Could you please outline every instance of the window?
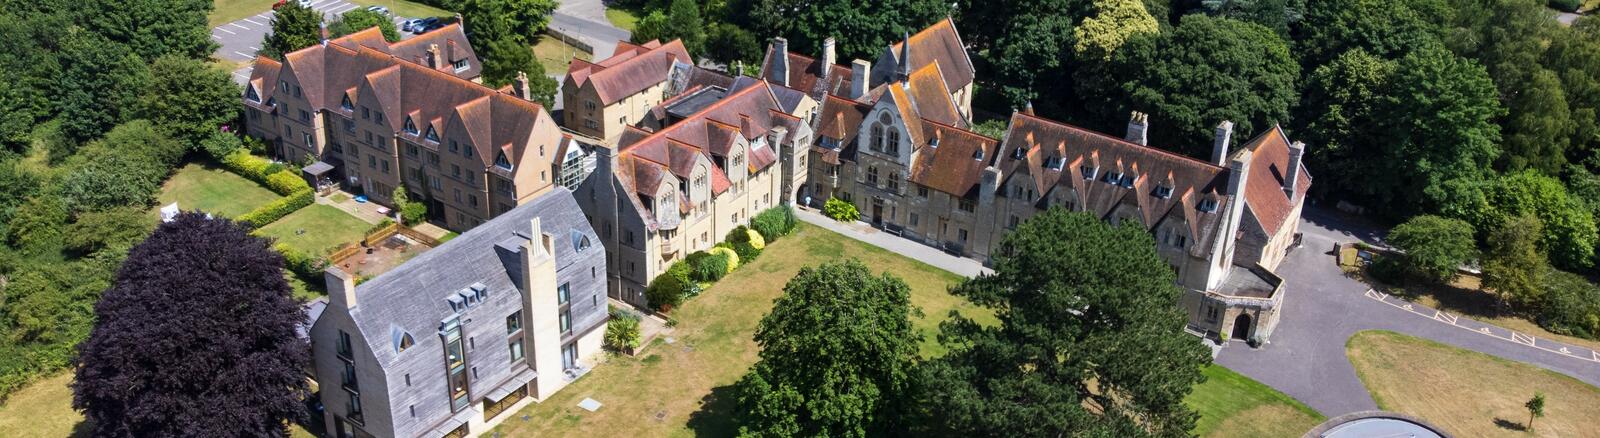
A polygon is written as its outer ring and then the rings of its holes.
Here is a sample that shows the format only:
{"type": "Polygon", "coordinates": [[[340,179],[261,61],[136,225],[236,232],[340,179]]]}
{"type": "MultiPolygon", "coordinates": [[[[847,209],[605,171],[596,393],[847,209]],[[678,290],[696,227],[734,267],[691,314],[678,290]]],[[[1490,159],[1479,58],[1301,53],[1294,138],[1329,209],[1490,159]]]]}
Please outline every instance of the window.
{"type": "Polygon", "coordinates": [[[589,129],[598,129],[598,124],[595,120],[591,119],[585,119],[585,127],[589,129]]]}
{"type": "Polygon", "coordinates": [[[958,236],[959,242],[963,244],[967,242],[967,230],[963,229],[958,229],[958,236]]]}
{"type": "Polygon", "coordinates": [[[558,296],[558,305],[563,305],[567,304],[570,300],[570,283],[562,283],[558,288],[557,294],[558,296]]]}
{"type": "Polygon", "coordinates": [[[1019,224],[1020,220],[1017,216],[1013,215],[1009,217],[1009,221],[1007,227],[1009,229],[1015,229],[1019,224]]]}
{"type": "Polygon", "coordinates": [[[403,131],[408,134],[415,135],[419,132],[411,117],[408,116],[405,120],[403,126],[403,131]]]}
{"type": "Polygon", "coordinates": [[[381,169],[382,173],[387,174],[391,173],[390,172],[390,162],[388,161],[385,161],[381,162],[381,169]]]}
{"type": "Polygon", "coordinates": [[[472,207],[477,207],[479,204],[477,196],[474,194],[468,194],[469,205],[472,207]]]}
{"type": "Polygon", "coordinates": [[[302,89],[300,86],[296,85],[294,87],[294,96],[298,98],[303,96],[302,95],[302,89]]]}
{"type": "Polygon", "coordinates": [[[376,168],[376,156],[372,155],[367,156],[368,160],[369,168],[376,168]]]}
{"type": "Polygon", "coordinates": [[[894,129],[889,129],[886,143],[884,147],[884,152],[891,154],[898,154],[899,140],[899,131],[894,129]]]}
{"type": "Polygon", "coordinates": [[[342,153],[343,151],[342,145],[338,143],[334,143],[330,145],[331,150],[335,153],[342,153]]]}
{"type": "Polygon", "coordinates": [[[362,404],[358,393],[346,391],[349,396],[346,407],[348,420],[349,419],[359,424],[364,423],[364,417],[362,411],[362,404]]]}
{"type": "Polygon", "coordinates": [[[889,191],[893,191],[898,192],[900,185],[899,181],[900,179],[897,173],[892,172],[889,174],[889,178],[887,182],[889,191]]]}
{"type": "Polygon", "coordinates": [[[344,120],[343,123],[344,129],[346,132],[353,133],[355,132],[355,124],[353,120],[344,120]]]}
{"type": "Polygon", "coordinates": [[[459,148],[458,143],[454,140],[450,140],[449,143],[449,151],[453,153],[454,153],[458,152],[459,148]]]}
{"type": "Polygon", "coordinates": [[[407,143],[405,149],[408,156],[416,157],[419,153],[419,147],[413,144],[407,143]]]}
{"type": "Polygon", "coordinates": [[[467,70],[469,67],[469,60],[463,59],[452,62],[453,70],[458,73],[467,70]]]}
{"type": "Polygon", "coordinates": [[[516,340],[509,341],[509,347],[512,363],[522,360],[524,357],[524,352],[522,343],[520,339],[516,340]]]}
{"type": "Polygon", "coordinates": [[[870,148],[875,151],[879,151],[882,150],[883,136],[883,126],[880,124],[875,124],[871,126],[870,148]]]}
{"type": "Polygon", "coordinates": [[[1197,209],[1202,212],[1206,212],[1208,213],[1217,211],[1218,204],[1216,200],[1212,199],[1204,199],[1199,202],[1197,209]]]}
{"type": "Polygon", "coordinates": [[[246,94],[246,98],[252,101],[260,103],[260,98],[258,94],[253,86],[247,86],[246,94]]]}
{"type": "Polygon", "coordinates": [[[594,111],[596,108],[596,103],[592,100],[586,100],[584,103],[585,109],[589,111],[594,111]]]}
{"type": "Polygon", "coordinates": [[[377,112],[374,116],[375,119],[375,123],[380,124],[384,124],[385,122],[385,118],[384,113],[380,112],[377,112]]]}
{"type": "Polygon", "coordinates": [[[344,331],[340,330],[338,333],[337,354],[346,358],[352,357],[352,349],[350,336],[344,331]]]}
{"type": "Polygon", "coordinates": [[[559,324],[560,322],[560,331],[563,335],[571,332],[571,316],[569,310],[563,310],[560,315],[559,324]]]}
{"type": "Polygon", "coordinates": [[[1091,180],[1094,179],[1097,173],[1097,168],[1092,166],[1085,165],[1080,167],[1080,172],[1082,177],[1087,180],[1091,180]]]}
{"type": "Polygon", "coordinates": [[[468,406],[468,384],[466,374],[466,366],[462,342],[460,322],[458,318],[453,318],[444,322],[441,333],[444,343],[447,362],[447,389],[450,395],[452,412],[458,411],[468,406]]]}
{"type": "Polygon", "coordinates": [[[341,108],[346,111],[353,111],[353,105],[350,98],[348,94],[343,96],[341,104],[341,108]]]}
{"type": "Polygon", "coordinates": [[[370,144],[368,145],[373,144],[374,140],[373,132],[369,131],[365,131],[365,143],[370,144]]]}
{"type": "Polygon", "coordinates": [[[307,133],[303,133],[303,138],[305,146],[315,146],[314,138],[312,136],[310,132],[305,132],[307,133]]]}
{"type": "Polygon", "coordinates": [[[911,227],[915,227],[919,225],[919,215],[916,213],[910,213],[909,220],[911,227]]]}
{"type": "Polygon", "coordinates": [[[1158,185],[1155,190],[1153,194],[1159,198],[1166,199],[1171,197],[1173,193],[1173,188],[1169,186],[1163,185],[1158,185]]]}
{"type": "Polygon", "coordinates": [[[506,326],[508,334],[513,334],[520,330],[522,326],[521,319],[521,310],[514,312],[506,317],[506,326]]]}
{"type": "Polygon", "coordinates": [[[474,151],[472,147],[468,146],[469,147],[464,147],[462,151],[463,155],[467,158],[474,158],[474,151]]]}
{"type": "Polygon", "coordinates": [[[430,125],[427,130],[424,136],[425,139],[432,142],[437,143],[439,142],[439,138],[433,126],[430,125]]]}
{"type": "Polygon", "coordinates": [[[970,213],[975,211],[975,205],[973,201],[966,199],[961,199],[959,205],[959,210],[970,213]]]}
{"type": "Polygon", "coordinates": [[[928,187],[919,185],[917,187],[917,193],[919,197],[926,199],[929,195],[929,191],[928,187]]]}
{"type": "Polygon", "coordinates": [[[867,181],[874,186],[877,186],[878,180],[878,172],[876,166],[869,166],[867,173],[867,181]]]}
{"type": "Polygon", "coordinates": [[[505,170],[512,170],[512,166],[509,162],[504,152],[500,152],[497,156],[495,160],[495,166],[499,167],[505,170]]]}
{"type": "Polygon", "coordinates": [[[341,374],[341,383],[345,389],[359,390],[356,371],[354,364],[347,360],[341,362],[343,366],[341,374]]]}
{"type": "Polygon", "coordinates": [[[370,119],[370,109],[366,106],[361,106],[361,115],[363,120],[367,120],[370,119]]]}

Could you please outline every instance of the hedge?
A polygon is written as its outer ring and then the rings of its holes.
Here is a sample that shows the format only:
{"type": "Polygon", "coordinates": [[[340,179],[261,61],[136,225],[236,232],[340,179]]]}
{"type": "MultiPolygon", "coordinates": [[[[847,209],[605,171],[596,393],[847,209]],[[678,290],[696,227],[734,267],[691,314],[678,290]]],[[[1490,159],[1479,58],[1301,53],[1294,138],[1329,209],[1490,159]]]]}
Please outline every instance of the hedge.
{"type": "Polygon", "coordinates": [[[714,258],[720,255],[726,257],[726,269],[723,275],[731,273],[737,269],[741,263],[738,253],[733,249],[727,246],[717,246],[707,252],[714,258]]]}
{"type": "Polygon", "coordinates": [[[308,188],[288,195],[235,218],[235,220],[253,229],[269,224],[300,209],[310,205],[314,202],[313,192],[308,188]]]}
{"type": "Polygon", "coordinates": [[[758,232],[769,242],[776,241],[780,238],[791,233],[797,225],[797,219],[792,208],[787,205],[780,205],[760,212],[751,220],[751,228],[758,232]]]}
{"type": "Polygon", "coordinates": [[[727,257],[720,255],[716,255],[703,251],[698,251],[689,255],[686,260],[692,272],[692,276],[695,281],[712,282],[719,280],[730,271],[727,257]]]}
{"type": "Polygon", "coordinates": [[[687,263],[681,261],[673,264],[667,271],[655,277],[647,287],[645,293],[649,306],[658,310],[666,310],[679,305],[688,297],[691,288],[698,289],[689,278],[689,267],[687,263]]]}
{"type": "Polygon", "coordinates": [[[844,222],[852,222],[858,220],[860,216],[859,212],[854,205],[838,198],[831,198],[824,204],[824,211],[827,216],[837,221],[844,222]]]}
{"type": "Polygon", "coordinates": [[[318,280],[322,278],[324,269],[328,266],[328,259],[319,255],[309,254],[282,243],[274,244],[273,249],[281,254],[285,260],[285,268],[304,279],[311,280],[318,280]]]}
{"type": "Polygon", "coordinates": [[[239,150],[221,159],[221,164],[232,172],[266,187],[279,195],[290,196],[301,190],[311,190],[310,186],[298,175],[287,167],[250,154],[247,150],[239,150]]]}

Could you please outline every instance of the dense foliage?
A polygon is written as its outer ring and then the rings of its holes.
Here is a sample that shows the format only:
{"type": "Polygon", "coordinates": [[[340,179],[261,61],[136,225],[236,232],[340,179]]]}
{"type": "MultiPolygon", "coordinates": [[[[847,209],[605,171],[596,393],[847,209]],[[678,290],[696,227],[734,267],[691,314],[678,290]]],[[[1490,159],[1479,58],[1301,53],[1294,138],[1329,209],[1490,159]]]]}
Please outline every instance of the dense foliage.
{"type": "Polygon", "coordinates": [[[640,346],[640,318],[630,312],[613,310],[607,325],[603,340],[603,344],[610,349],[621,352],[632,352],[640,346]]]}
{"type": "Polygon", "coordinates": [[[73,385],[73,407],[84,412],[97,436],[287,436],[287,422],[305,416],[301,400],[309,393],[303,373],[309,362],[309,348],[295,331],[306,319],[283,276],[283,259],[269,249],[266,240],[251,236],[233,222],[188,212],[163,225],[132,250],[112,286],[95,306],[96,323],[87,340],[82,343],[73,385]]]}
{"type": "Polygon", "coordinates": [[[951,290],[979,306],[995,309],[1000,325],[983,326],[954,312],[942,327],[941,342],[952,349],[948,355],[921,365],[914,393],[907,402],[910,428],[918,434],[949,436],[1179,436],[1191,430],[1197,417],[1182,400],[1202,377],[1201,370],[1210,360],[1206,349],[1182,331],[1186,320],[1178,304],[1180,294],[1170,268],[1157,254],[1152,236],[1139,226],[1114,227],[1090,215],[1056,209],[1034,216],[1003,238],[993,254],[994,273],[972,278],[951,290]]]}
{"type": "Polygon", "coordinates": [[[1386,239],[1402,252],[1401,257],[1411,274],[1431,282],[1448,282],[1456,278],[1460,267],[1474,260],[1477,251],[1474,227],[1465,221],[1429,215],[1423,215],[1414,217],[1392,229],[1386,239]]]}
{"type": "Polygon", "coordinates": [[[539,103],[549,109],[554,108],[554,99],[558,86],[556,80],[548,77],[543,66],[534,56],[532,50],[513,38],[488,41],[480,46],[483,59],[483,79],[485,84],[496,88],[514,83],[519,74],[524,74],[528,81],[529,100],[539,103]]]}
{"type": "Polygon", "coordinates": [[[642,44],[652,41],[667,42],[674,40],[681,40],[687,50],[692,53],[703,53],[707,31],[701,16],[700,9],[694,0],[671,0],[665,12],[656,10],[641,18],[632,34],[633,43],[642,44]]]}
{"type": "Polygon", "coordinates": [[[389,42],[401,41],[401,37],[394,23],[389,16],[363,8],[357,8],[345,12],[327,26],[330,38],[336,38],[351,34],[374,27],[378,27],[385,40],[389,42]]]}
{"type": "Polygon", "coordinates": [[[319,43],[322,39],[322,13],[302,5],[297,1],[288,1],[275,9],[271,23],[271,32],[264,37],[259,54],[282,61],[284,55],[319,43]]]}
{"type": "Polygon", "coordinates": [[[828,199],[825,203],[823,209],[825,215],[835,220],[843,222],[852,222],[858,220],[860,216],[859,212],[853,204],[836,197],[828,199]]]}
{"type": "Polygon", "coordinates": [[[793,207],[786,204],[782,204],[763,211],[752,218],[751,228],[762,236],[768,242],[774,242],[793,231],[798,224],[798,220],[794,212],[793,207]]]}
{"type": "Polygon", "coordinates": [[[749,5],[750,29],[759,29],[773,36],[782,36],[788,39],[791,52],[813,54],[821,53],[822,43],[828,37],[836,38],[837,59],[844,60],[858,58],[872,60],[890,44],[902,40],[907,34],[914,33],[951,13],[950,3],[939,0],[889,0],[865,2],[850,0],[750,0],[749,5]]]}
{"type": "MultiPolygon", "coordinates": [[[[679,305],[692,294],[692,290],[697,287],[691,277],[691,262],[679,261],[669,266],[668,270],[660,274],[650,282],[645,291],[645,297],[650,307],[659,310],[669,310],[679,305]]],[[[724,268],[715,272],[726,272],[724,268]]]]}
{"type": "Polygon", "coordinates": [[[741,435],[766,437],[815,436],[859,437],[882,436],[894,431],[898,421],[891,412],[907,386],[920,338],[912,327],[910,318],[921,313],[910,304],[910,289],[904,281],[889,274],[875,275],[861,262],[852,260],[803,268],[787,284],[771,311],[762,319],[754,337],[761,349],[759,360],[735,386],[741,435]]]}

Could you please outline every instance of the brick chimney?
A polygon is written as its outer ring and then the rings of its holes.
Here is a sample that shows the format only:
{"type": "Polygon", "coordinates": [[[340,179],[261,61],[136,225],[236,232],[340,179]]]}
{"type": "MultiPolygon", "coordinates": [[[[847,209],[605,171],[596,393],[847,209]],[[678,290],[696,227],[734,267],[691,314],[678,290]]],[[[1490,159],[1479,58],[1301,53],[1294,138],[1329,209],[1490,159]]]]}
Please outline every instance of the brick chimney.
{"type": "Polygon", "coordinates": [[[870,80],[868,76],[871,70],[871,62],[860,59],[855,59],[852,63],[852,73],[851,82],[847,97],[851,99],[858,99],[867,94],[870,80]]]}
{"type": "Polygon", "coordinates": [[[437,44],[430,44],[427,50],[427,57],[428,67],[435,69],[442,69],[443,67],[442,52],[437,44]]]}
{"type": "Polygon", "coordinates": [[[786,87],[789,86],[789,71],[788,44],[786,39],[782,37],[775,37],[772,42],[772,47],[773,67],[767,79],[772,82],[786,87]]]}
{"type": "Polygon", "coordinates": [[[329,294],[329,306],[348,310],[357,307],[356,288],[353,278],[347,273],[334,266],[330,266],[324,270],[325,284],[329,294]]]}
{"type": "Polygon", "coordinates": [[[1231,143],[1231,137],[1234,125],[1231,121],[1223,121],[1215,128],[1214,145],[1213,144],[1212,162],[1218,166],[1227,166],[1227,157],[1231,143]]]}
{"type": "Polygon", "coordinates": [[[1134,111],[1131,115],[1127,127],[1125,138],[1127,141],[1143,145],[1148,145],[1148,130],[1149,126],[1148,115],[1142,112],[1134,111]]]}
{"type": "Polygon", "coordinates": [[[521,71],[518,71],[517,76],[514,78],[512,86],[514,95],[519,98],[526,100],[530,99],[529,79],[525,72],[521,71]]]}
{"type": "Polygon", "coordinates": [[[1288,160],[1286,172],[1283,183],[1283,189],[1290,200],[1294,199],[1299,172],[1302,165],[1302,160],[1304,153],[1305,147],[1304,143],[1297,141],[1288,146],[1288,160]]]}

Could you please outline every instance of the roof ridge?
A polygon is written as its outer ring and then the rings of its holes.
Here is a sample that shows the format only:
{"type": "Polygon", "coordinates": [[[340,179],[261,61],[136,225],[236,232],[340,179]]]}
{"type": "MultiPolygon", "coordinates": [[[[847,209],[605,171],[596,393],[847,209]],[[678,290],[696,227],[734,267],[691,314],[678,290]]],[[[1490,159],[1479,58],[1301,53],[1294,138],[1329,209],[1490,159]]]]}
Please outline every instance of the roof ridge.
{"type": "MultiPolygon", "coordinates": [[[[424,40],[433,41],[425,37],[423,38],[418,38],[414,37],[409,39],[402,39],[401,41],[393,42],[388,42],[385,40],[390,47],[395,47],[395,46],[412,44],[413,43],[424,40]]],[[[432,34],[438,35],[437,32],[446,30],[457,27],[461,27],[461,23],[451,23],[431,31],[423,35],[432,34]]],[[[372,27],[377,29],[377,26],[372,27]]]]}
{"type": "Polygon", "coordinates": [[[1013,117],[1024,117],[1063,127],[1080,131],[1093,135],[1113,140],[1117,144],[1144,150],[1152,151],[1156,153],[1178,158],[1187,161],[1216,169],[1224,168],[1209,162],[1155,147],[1131,142],[1125,139],[1068,123],[1031,115],[1019,111],[1013,113],[1013,117]]]}
{"type": "Polygon", "coordinates": [[[951,129],[963,134],[974,136],[990,142],[999,143],[999,140],[975,132],[970,130],[947,124],[923,117],[920,117],[924,123],[931,123],[937,127],[951,129]]]}
{"type": "MultiPolygon", "coordinates": [[[[697,118],[709,120],[709,118],[702,116],[710,111],[717,109],[731,101],[761,87],[751,86],[740,90],[731,92],[716,102],[684,118],[685,121],[697,118]]],[[[679,127],[685,126],[685,123],[680,122],[655,131],[633,143],[635,145],[642,144],[648,141],[655,140],[658,136],[667,138],[671,140],[666,134],[674,131],[679,127]]],[[[629,150],[620,151],[619,154],[630,153],[632,148],[627,149],[629,150]]]]}

